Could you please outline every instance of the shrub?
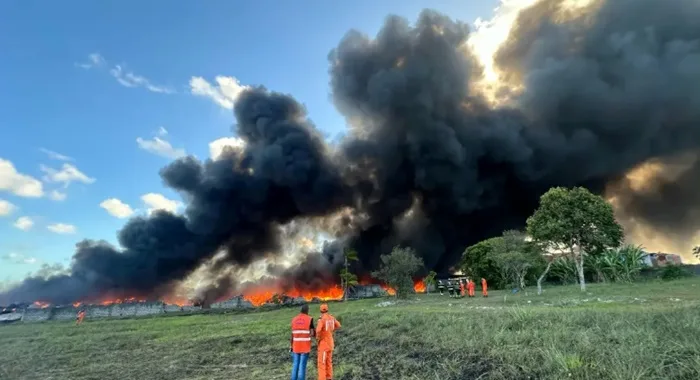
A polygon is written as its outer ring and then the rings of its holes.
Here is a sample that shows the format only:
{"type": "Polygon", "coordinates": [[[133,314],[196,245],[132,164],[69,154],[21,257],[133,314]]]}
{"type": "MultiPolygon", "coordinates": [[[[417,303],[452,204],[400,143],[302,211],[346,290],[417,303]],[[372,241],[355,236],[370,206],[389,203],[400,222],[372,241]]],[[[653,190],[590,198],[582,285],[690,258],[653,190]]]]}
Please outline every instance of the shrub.
{"type": "Polygon", "coordinates": [[[661,271],[661,279],[668,281],[692,276],[692,274],[686,269],[679,265],[668,265],[663,267],[661,271]]]}

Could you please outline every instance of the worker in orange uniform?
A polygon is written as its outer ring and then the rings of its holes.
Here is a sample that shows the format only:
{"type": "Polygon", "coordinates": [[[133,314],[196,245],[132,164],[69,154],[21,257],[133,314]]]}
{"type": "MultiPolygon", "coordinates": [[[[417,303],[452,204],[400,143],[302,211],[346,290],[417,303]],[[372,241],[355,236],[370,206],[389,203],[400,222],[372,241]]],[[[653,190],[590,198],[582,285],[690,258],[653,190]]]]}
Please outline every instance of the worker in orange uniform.
{"type": "Polygon", "coordinates": [[[81,309],[77,314],[76,321],[76,325],[78,325],[82,323],[86,313],[84,309],[81,309]]]}
{"type": "Polygon", "coordinates": [[[482,277],[481,279],[481,283],[482,293],[483,297],[488,297],[488,288],[486,279],[482,277]]]}
{"type": "Polygon", "coordinates": [[[475,285],[474,281],[471,280],[471,278],[469,278],[467,283],[468,295],[470,297],[474,297],[475,291],[475,285]]]}
{"type": "Polygon", "coordinates": [[[460,279],[459,281],[460,287],[460,297],[464,297],[466,293],[466,284],[464,279],[460,279]]]}
{"type": "Polygon", "coordinates": [[[328,312],[328,304],[321,304],[320,307],[321,316],[316,327],[316,337],[318,342],[317,346],[318,354],[318,380],[331,380],[333,376],[332,354],[334,349],[334,340],[333,336],[335,330],[340,328],[341,324],[331,315],[328,312]]]}
{"type": "Polygon", "coordinates": [[[301,308],[300,313],[292,319],[291,324],[292,333],[290,350],[293,362],[291,380],[305,380],[308,360],[311,350],[311,340],[315,333],[313,322],[313,318],[309,314],[309,308],[308,304],[304,304],[301,308]]]}

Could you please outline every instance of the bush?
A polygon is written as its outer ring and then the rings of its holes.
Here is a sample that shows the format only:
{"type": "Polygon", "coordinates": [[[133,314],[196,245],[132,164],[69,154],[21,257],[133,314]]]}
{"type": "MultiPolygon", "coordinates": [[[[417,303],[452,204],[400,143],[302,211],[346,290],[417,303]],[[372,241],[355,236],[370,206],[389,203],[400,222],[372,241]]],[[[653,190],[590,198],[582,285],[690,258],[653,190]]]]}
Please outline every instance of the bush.
{"type": "Polygon", "coordinates": [[[555,259],[550,270],[548,277],[556,282],[567,285],[568,284],[574,284],[578,282],[578,275],[575,262],[571,257],[567,256],[562,256],[555,259]]]}
{"type": "Polygon", "coordinates": [[[608,249],[596,255],[589,256],[587,263],[587,269],[597,281],[602,282],[610,281],[613,282],[632,282],[637,280],[644,266],[644,252],[641,246],[625,245],[620,247],[608,249]]]}
{"type": "Polygon", "coordinates": [[[663,267],[661,271],[661,278],[667,281],[679,279],[689,277],[693,275],[690,272],[681,266],[679,265],[668,265],[663,267]]]}

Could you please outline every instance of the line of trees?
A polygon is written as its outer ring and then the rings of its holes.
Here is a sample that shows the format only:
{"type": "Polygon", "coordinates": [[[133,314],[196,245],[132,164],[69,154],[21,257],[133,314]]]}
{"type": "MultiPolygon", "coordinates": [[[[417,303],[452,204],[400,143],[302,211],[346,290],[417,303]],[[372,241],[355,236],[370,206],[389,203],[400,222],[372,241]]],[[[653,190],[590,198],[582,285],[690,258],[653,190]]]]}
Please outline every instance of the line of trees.
{"type": "Polygon", "coordinates": [[[639,274],[643,267],[644,252],[641,246],[623,245],[623,229],[614,216],[612,206],[602,198],[581,187],[572,188],[554,187],[541,197],[539,207],[527,221],[525,231],[505,231],[502,236],[486,240],[467,248],[462,258],[461,267],[469,275],[476,277],[487,277],[495,287],[509,287],[524,288],[529,283],[536,282],[538,293],[542,294],[542,283],[548,279],[564,283],[578,283],[582,291],[586,291],[586,278],[604,282],[632,282],[639,274]]]}
{"type": "MultiPolygon", "coordinates": [[[[632,282],[638,277],[643,267],[644,252],[641,246],[623,245],[623,228],[615,219],[612,206],[602,198],[581,187],[570,188],[554,187],[541,196],[539,206],[527,220],[525,231],[509,230],[498,237],[487,239],[467,248],[464,253],[460,265],[463,272],[473,278],[487,277],[492,287],[497,288],[513,287],[523,289],[530,283],[536,282],[538,294],[542,294],[542,285],[545,280],[563,283],[579,283],[581,291],[586,291],[586,278],[601,282],[632,282]]],[[[413,278],[423,267],[423,263],[411,248],[395,247],[391,253],[381,256],[382,265],[372,276],[384,282],[396,290],[397,297],[403,298],[413,293],[413,278]]],[[[345,265],[341,273],[344,288],[357,284],[357,279],[348,269],[348,262],[358,259],[356,253],[350,251],[345,254],[345,265]]],[[[435,272],[431,272],[424,280],[427,286],[435,283],[435,272]]],[[[692,251],[700,259],[700,245],[692,251]]]]}

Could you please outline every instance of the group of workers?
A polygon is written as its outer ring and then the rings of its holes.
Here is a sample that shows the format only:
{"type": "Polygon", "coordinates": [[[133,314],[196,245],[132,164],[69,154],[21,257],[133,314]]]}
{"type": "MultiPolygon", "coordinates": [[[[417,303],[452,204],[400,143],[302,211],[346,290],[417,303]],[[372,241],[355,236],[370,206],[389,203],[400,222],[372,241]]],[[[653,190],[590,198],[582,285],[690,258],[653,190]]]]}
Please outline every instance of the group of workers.
{"type": "Polygon", "coordinates": [[[318,380],[331,380],[333,377],[333,366],[332,362],[334,346],[334,331],[340,328],[341,324],[332,315],[328,313],[328,305],[324,303],[320,305],[320,311],[321,315],[318,319],[315,328],[313,319],[309,314],[309,308],[308,304],[303,305],[299,314],[292,319],[291,324],[291,341],[290,352],[292,355],[292,371],[291,380],[305,380],[308,358],[310,354],[312,346],[312,338],[315,338],[317,342],[317,356],[318,380]]]}
{"type": "MultiPolygon", "coordinates": [[[[308,358],[311,352],[313,337],[317,342],[317,356],[318,380],[333,380],[333,368],[334,332],[341,327],[340,322],[328,313],[328,304],[320,304],[320,311],[321,315],[315,327],[313,318],[309,314],[309,308],[308,304],[303,305],[299,314],[291,320],[291,341],[290,352],[292,356],[292,369],[291,380],[305,380],[308,358]]],[[[438,280],[437,284],[440,295],[444,295],[446,290],[450,297],[460,298],[466,296],[475,297],[475,284],[470,277],[442,280],[438,280]]],[[[488,297],[488,286],[485,278],[481,278],[481,288],[483,297],[488,297]]]]}
{"type": "MultiPolygon", "coordinates": [[[[465,277],[467,278],[458,278],[454,279],[438,280],[437,285],[440,295],[444,295],[445,291],[448,293],[451,298],[461,298],[465,296],[471,297],[475,297],[475,284],[471,278],[465,277]]],[[[481,288],[483,297],[488,297],[488,286],[485,278],[481,278],[481,288]]]]}

